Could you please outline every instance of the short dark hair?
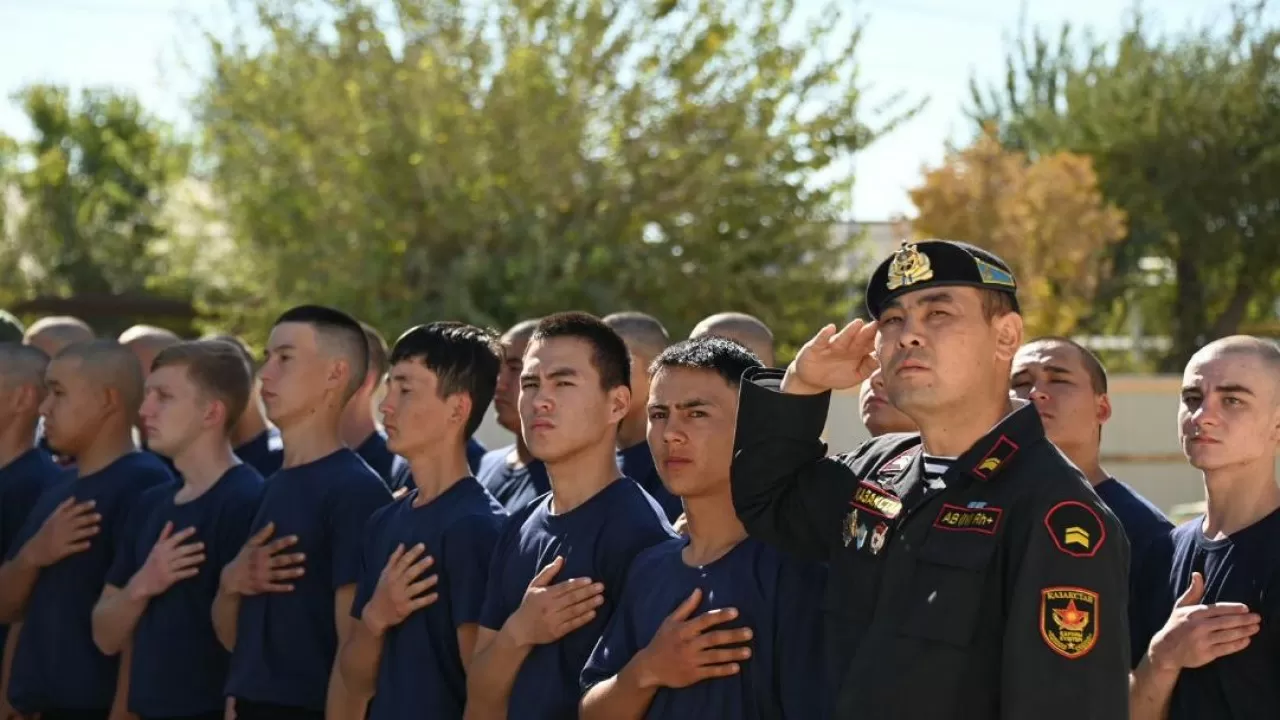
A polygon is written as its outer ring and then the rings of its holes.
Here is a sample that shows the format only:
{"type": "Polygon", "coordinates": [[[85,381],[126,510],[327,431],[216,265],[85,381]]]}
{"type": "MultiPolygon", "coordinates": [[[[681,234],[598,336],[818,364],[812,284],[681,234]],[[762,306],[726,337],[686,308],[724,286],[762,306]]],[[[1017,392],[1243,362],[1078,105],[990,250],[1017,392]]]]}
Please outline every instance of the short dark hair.
{"type": "Polygon", "coordinates": [[[377,330],[366,323],[361,322],[360,324],[365,336],[368,347],[368,367],[367,372],[375,372],[379,380],[385,376],[389,369],[390,364],[388,359],[389,351],[387,342],[377,330]]]}
{"type": "Polygon", "coordinates": [[[612,329],[597,317],[583,312],[561,312],[546,317],[539,321],[531,337],[531,341],[540,341],[558,338],[577,338],[587,343],[592,347],[591,362],[599,374],[602,389],[608,391],[620,386],[630,388],[630,354],[624,340],[612,329]]]}
{"type": "Polygon", "coordinates": [[[665,368],[679,368],[705,370],[718,374],[732,387],[738,387],[745,372],[751,368],[764,367],[759,358],[746,347],[734,341],[714,335],[704,335],[681,341],[664,350],[649,366],[650,377],[665,368]]]}
{"type": "Polygon", "coordinates": [[[164,367],[184,366],[188,375],[201,391],[222,402],[226,410],[225,431],[229,433],[243,414],[248,404],[253,382],[253,370],[251,364],[247,362],[241,348],[235,344],[220,340],[196,340],[176,343],[161,351],[152,364],[152,373],[164,367]]]}
{"type": "Polygon", "coordinates": [[[990,321],[1016,311],[1015,300],[1013,296],[1007,292],[980,288],[982,309],[986,320],[990,321]]]}
{"type": "Polygon", "coordinates": [[[456,322],[437,322],[413,327],[400,336],[390,354],[390,365],[415,359],[437,376],[437,394],[442,399],[458,393],[465,393],[471,398],[472,408],[465,427],[464,437],[470,438],[479,427],[495,393],[498,375],[502,361],[502,348],[495,333],[478,327],[456,322]]]}
{"type": "Polygon", "coordinates": [[[368,370],[369,348],[363,328],[353,317],[339,310],[319,305],[301,305],[286,311],[273,322],[273,327],[287,323],[298,323],[312,326],[322,342],[327,341],[333,350],[348,362],[351,376],[344,395],[344,400],[350,399],[364,382],[368,370]]]}
{"type": "Polygon", "coordinates": [[[1092,389],[1096,395],[1106,394],[1108,390],[1108,379],[1105,367],[1098,357],[1090,350],[1081,344],[1069,338],[1058,336],[1043,336],[1030,341],[1025,345],[1048,344],[1061,344],[1073,348],[1077,353],[1089,376],[1092,389]]]}

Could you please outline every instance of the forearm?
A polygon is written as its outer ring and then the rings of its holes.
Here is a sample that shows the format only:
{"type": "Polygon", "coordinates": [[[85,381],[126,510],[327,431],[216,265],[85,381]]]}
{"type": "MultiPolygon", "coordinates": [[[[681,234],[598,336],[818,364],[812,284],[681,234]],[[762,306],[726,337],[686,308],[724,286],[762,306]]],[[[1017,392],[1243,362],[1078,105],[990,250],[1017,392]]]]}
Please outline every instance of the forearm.
{"type": "Polygon", "coordinates": [[[236,642],[238,615],[242,596],[224,587],[220,587],[212,605],[211,611],[212,621],[216,635],[220,643],[229,651],[234,651],[236,642]]]}
{"type": "Polygon", "coordinates": [[[341,670],[346,687],[353,693],[371,696],[375,690],[385,636],[376,635],[362,622],[355,622],[348,640],[344,643],[339,656],[341,670]]]}
{"type": "Polygon", "coordinates": [[[657,690],[655,685],[643,682],[636,656],[618,674],[592,687],[583,698],[580,707],[580,720],[641,720],[652,702],[657,690]]]}
{"type": "Polygon", "coordinates": [[[128,642],[149,602],[149,597],[139,592],[132,582],[123,589],[107,588],[92,611],[92,637],[95,644],[104,655],[112,656],[118,654],[128,642]]]}
{"type": "Polygon", "coordinates": [[[1148,658],[1144,658],[1130,676],[1129,692],[1130,704],[1130,720],[1166,720],[1169,714],[1171,698],[1181,671],[1171,671],[1154,667],[1148,658]]]}
{"type": "Polygon", "coordinates": [[[468,700],[465,720],[505,720],[511,691],[519,671],[533,647],[514,638],[508,626],[504,626],[485,647],[479,650],[472,662],[468,679],[468,700]]]}
{"type": "Polygon", "coordinates": [[[368,704],[372,697],[372,693],[358,693],[348,686],[339,667],[339,658],[336,657],[331,673],[327,696],[326,711],[325,716],[326,720],[364,720],[365,714],[368,704]]]}
{"type": "Polygon", "coordinates": [[[16,557],[0,566],[0,623],[14,623],[21,619],[27,602],[39,576],[40,568],[28,559],[20,552],[16,557]]]}
{"type": "Polygon", "coordinates": [[[131,677],[132,642],[126,642],[122,648],[117,678],[116,691],[113,700],[111,714],[112,718],[128,717],[128,700],[131,677]]]}
{"type": "Polygon", "coordinates": [[[19,636],[22,629],[22,623],[16,623],[9,626],[8,632],[0,661],[0,708],[7,702],[10,676],[19,636]]]}

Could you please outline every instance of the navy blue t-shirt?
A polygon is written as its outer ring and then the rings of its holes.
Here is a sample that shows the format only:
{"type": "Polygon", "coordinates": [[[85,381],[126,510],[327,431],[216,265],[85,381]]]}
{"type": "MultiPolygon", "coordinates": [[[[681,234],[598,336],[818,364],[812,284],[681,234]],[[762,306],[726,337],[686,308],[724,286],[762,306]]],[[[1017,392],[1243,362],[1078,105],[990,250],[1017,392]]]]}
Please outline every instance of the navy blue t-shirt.
{"type": "Polygon", "coordinates": [[[545,466],[540,460],[533,460],[528,465],[516,466],[508,463],[508,456],[515,452],[515,444],[485,453],[476,476],[481,483],[508,511],[513,513],[524,508],[536,498],[550,491],[550,483],[545,466]]]}
{"type": "Polygon", "coordinates": [[[1202,534],[1202,516],[1176,527],[1171,534],[1173,555],[1163,582],[1149,582],[1138,586],[1144,610],[1162,626],[1172,612],[1175,601],[1190,585],[1192,572],[1201,572],[1206,583],[1202,604],[1225,602],[1243,603],[1261,616],[1260,630],[1244,650],[1220,658],[1200,668],[1182,670],[1172,696],[1168,720],[1249,720],[1280,717],[1280,608],[1280,509],[1254,524],[1221,540],[1210,540],[1202,534]]]}
{"type": "Polygon", "coordinates": [[[299,542],[288,551],[305,553],[305,574],[295,582],[292,592],[269,593],[241,598],[236,645],[232,655],[227,693],[250,701],[323,711],[337,644],[335,621],[335,590],[356,583],[360,576],[362,535],[373,512],[391,500],[386,486],[360,457],[345,447],[312,463],[279,470],[265,485],[262,501],[250,529],[251,536],[273,521],[275,525],[274,539],[296,534],[299,542]]]}
{"type": "Polygon", "coordinates": [[[366,533],[361,576],[351,614],[358,619],[372,596],[380,576],[397,545],[403,543],[407,550],[422,542],[435,561],[428,572],[438,576],[438,601],[415,613],[385,634],[375,694],[369,713],[370,720],[461,719],[466,703],[466,677],[456,634],[459,626],[478,623],[486,592],[489,562],[507,514],[474,478],[467,477],[421,507],[412,506],[419,496],[416,487],[400,500],[373,513],[366,533]]]}
{"type": "Polygon", "coordinates": [[[376,430],[355,449],[355,453],[369,465],[390,489],[393,484],[393,473],[396,457],[387,447],[385,435],[380,430],[376,430]]]}
{"type": "Polygon", "coordinates": [[[168,484],[148,490],[136,502],[105,582],[122,589],[146,562],[166,522],[172,522],[175,534],[193,526],[197,533],[185,542],[203,542],[206,559],[195,577],[176,583],[168,591],[150,600],[134,631],[128,709],[143,717],[184,717],[216,712],[226,707],[223,694],[231,654],[218,641],[212,624],[211,607],[217,592],[222,568],[233,560],[246,540],[264,488],[262,476],[248,464],[235,465],[212,486],[195,499],[180,504],[174,503],[181,484],[168,484]]]}
{"type": "Polygon", "coordinates": [[[1173,525],[1161,511],[1129,486],[1112,477],[1094,487],[1095,492],[1113,512],[1121,524],[1130,543],[1130,625],[1132,664],[1135,668],[1145,656],[1150,639],[1164,625],[1164,618],[1152,627],[1152,619],[1135,600],[1138,596],[1138,586],[1153,572],[1163,574],[1168,565],[1171,549],[1168,539],[1173,525]]]}
{"type": "Polygon", "coordinates": [[[644,716],[648,720],[685,720],[691,718],[733,718],[737,720],[817,720],[826,716],[822,601],[827,580],[824,565],[796,560],[753,538],[745,539],[721,558],[703,567],[690,567],[681,556],[690,539],[681,538],[664,542],[638,555],[626,579],[627,590],[581,676],[582,692],[619,673],[628,662],[653,639],[664,620],[698,588],[704,593],[694,617],[711,610],[733,607],[739,611],[738,619],[712,627],[711,631],[745,627],[752,629],[752,657],[741,664],[738,675],[707,680],[681,689],[661,688],[644,716]]]}
{"type": "MultiPolygon", "coordinates": [[[[0,559],[7,557],[16,536],[41,494],[47,489],[69,476],[54,461],[46,450],[33,447],[0,469],[0,559]]],[[[0,649],[4,646],[7,636],[8,625],[0,624],[0,649]]]]}
{"type": "Polygon", "coordinates": [[[283,461],[283,443],[278,431],[272,428],[268,428],[250,440],[235,448],[234,451],[241,461],[251,466],[264,478],[269,477],[281,468],[283,461]]]}
{"type": "Polygon", "coordinates": [[[26,606],[11,675],[9,691],[10,702],[19,712],[32,713],[48,710],[97,710],[111,707],[118,675],[118,658],[101,655],[92,639],[91,612],[100,596],[130,509],[143,492],[158,485],[177,483],[165,466],[151,452],[129,452],[95,474],[61,481],[42,494],[7,553],[6,560],[12,559],[26,542],[32,538],[57,506],[71,496],[78,502],[96,500],[95,511],[102,516],[99,534],[91,539],[90,548],[42,570],[26,606]]]}
{"type": "Polygon", "coordinates": [[[684,511],[681,499],[668,491],[656,470],[652,453],[647,442],[642,442],[618,452],[617,459],[619,468],[623,475],[634,480],[659,503],[669,521],[674,523],[684,511]]]}
{"type": "MultiPolygon", "coordinates": [[[[394,492],[413,489],[414,485],[412,470],[408,462],[404,457],[396,455],[393,462],[389,487],[394,492]]],[[[473,438],[468,440],[466,448],[467,461],[472,475],[478,473],[481,461],[486,452],[485,447],[473,438]]]]}
{"type": "Polygon", "coordinates": [[[479,625],[497,631],[520,605],[531,579],[558,556],[564,557],[564,565],[551,584],[582,577],[604,583],[604,601],[592,622],[554,643],[535,647],[521,666],[510,695],[508,717],[512,720],[558,720],[577,717],[580,674],[612,613],[624,595],[624,584],[632,560],[642,551],[675,536],[656,502],[632,480],[620,478],[568,513],[553,515],[550,511],[550,493],[513,515],[500,538],[489,573],[489,589],[479,625]]]}

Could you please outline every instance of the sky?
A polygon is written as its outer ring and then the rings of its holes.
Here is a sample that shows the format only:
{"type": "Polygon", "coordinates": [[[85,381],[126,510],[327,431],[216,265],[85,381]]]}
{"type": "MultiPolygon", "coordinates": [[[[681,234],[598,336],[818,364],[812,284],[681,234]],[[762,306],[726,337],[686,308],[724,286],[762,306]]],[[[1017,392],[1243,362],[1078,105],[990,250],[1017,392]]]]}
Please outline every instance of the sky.
{"type": "MultiPolygon", "coordinates": [[[[964,142],[973,131],[963,112],[971,76],[985,83],[1002,81],[1007,43],[1017,30],[1024,0],[848,0],[857,4],[867,23],[859,53],[860,72],[870,107],[894,91],[906,91],[908,98],[929,100],[921,113],[853,158],[856,180],[851,219],[876,222],[900,214],[913,214],[907,190],[918,183],[924,167],[937,165],[943,158],[947,142],[964,142]]],[[[134,91],[151,111],[181,126],[184,120],[184,98],[191,93],[201,70],[199,38],[190,30],[192,20],[225,25],[226,0],[0,0],[0,131],[20,138],[29,135],[29,125],[8,97],[25,84],[49,81],[74,87],[110,86],[134,91]]],[[[1127,0],[1025,0],[1027,25],[1054,31],[1065,21],[1093,29],[1101,38],[1118,35],[1126,13],[1127,0]]],[[[1162,0],[1146,4],[1156,26],[1174,30],[1222,19],[1229,12],[1230,0],[1162,0]]],[[[817,0],[796,0],[802,11],[819,6],[817,0]]]]}

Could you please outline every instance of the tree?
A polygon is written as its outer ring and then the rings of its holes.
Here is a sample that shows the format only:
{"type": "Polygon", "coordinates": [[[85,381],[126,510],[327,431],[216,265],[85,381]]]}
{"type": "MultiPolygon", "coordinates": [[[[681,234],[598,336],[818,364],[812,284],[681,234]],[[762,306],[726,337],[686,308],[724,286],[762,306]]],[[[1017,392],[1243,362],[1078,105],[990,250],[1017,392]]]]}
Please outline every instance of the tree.
{"type": "Polygon", "coordinates": [[[88,90],[75,102],[67,88],[34,84],[14,95],[34,127],[34,137],[29,142],[0,144],[0,177],[7,194],[17,199],[9,209],[9,236],[0,235],[0,267],[9,301],[38,295],[113,294],[146,289],[148,282],[166,272],[158,244],[169,236],[163,213],[171,186],[184,175],[189,154],[185,146],[173,138],[166,126],[145,114],[135,97],[108,90],[88,90]]]}
{"type": "Polygon", "coordinates": [[[557,309],[646,309],[680,330],[715,310],[741,309],[769,320],[785,344],[802,342],[821,318],[843,315],[848,293],[831,271],[848,248],[832,241],[827,226],[839,219],[851,180],[846,174],[820,187],[812,179],[910,114],[910,107],[874,129],[858,119],[865,103],[853,73],[858,31],[834,2],[797,37],[784,40],[782,29],[798,17],[791,0],[672,2],[497,0],[482,7],[450,0],[404,0],[377,4],[335,0],[328,2],[259,2],[254,21],[232,38],[210,38],[213,71],[197,104],[206,158],[238,258],[244,301],[226,310],[245,331],[291,303],[324,298],[388,329],[430,319],[453,318],[500,326],[557,309]]]}
{"type": "Polygon", "coordinates": [[[1123,212],[1103,202],[1089,158],[1060,152],[1031,161],[1025,154],[1004,149],[991,129],[967,149],[950,152],[942,166],[926,172],[922,186],[909,192],[919,214],[912,224],[917,235],[965,241],[991,250],[1011,264],[1020,285],[1020,300],[1028,336],[1069,335],[1090,315],[1098,280],[1107,273],[1107,247],[1125,235],[1123,212]]]}
{"type": "Polygon", "coordinates": [[[1116,274],[1099,289],[1099,309],[1120,308],[1120,312],[1098,314],[1114,332],[1128,312],[1141,311],[1151,330],[1171,335],[1173,349],[1159,362],[1162,369],[1176,372],[1204,342],[1236,332],[1243,323],[1271,318],[1280,282],[1280,122],[1280,31],[1258,5],[1234,10],[1231,26],[1223,33],[1211,27],[1183,35],[1157,37],[1136,14],[1117,43],[1078,42],[1066,27],[1055,46],[1042,36],[1021,42],[1021,52],[1009,57],[1007,87],[983,92],[975,86],[971,114],[978,123],[998,122],[1003,140],[1035,155],[1065,150],[1092,157],[1104,195],[1128,214],[1129,236],[1112,252],[1116,274]],[[1171,281],[1144,277],[1146,265],[1164,263],[1172,267],[1171,281]]]}

